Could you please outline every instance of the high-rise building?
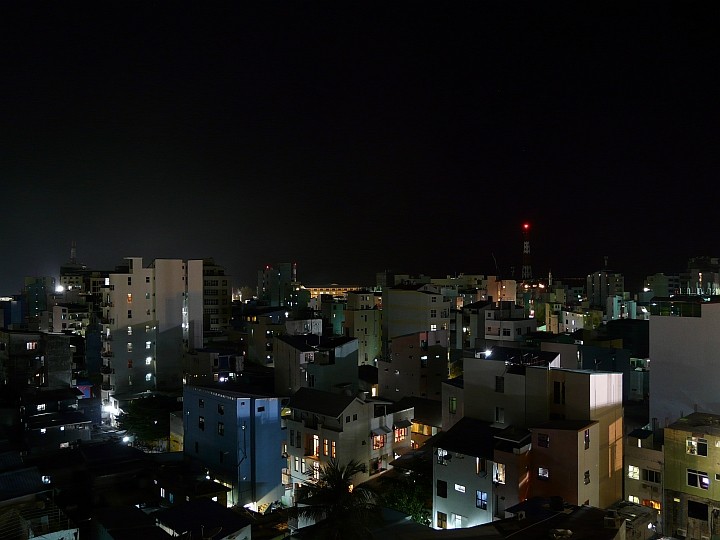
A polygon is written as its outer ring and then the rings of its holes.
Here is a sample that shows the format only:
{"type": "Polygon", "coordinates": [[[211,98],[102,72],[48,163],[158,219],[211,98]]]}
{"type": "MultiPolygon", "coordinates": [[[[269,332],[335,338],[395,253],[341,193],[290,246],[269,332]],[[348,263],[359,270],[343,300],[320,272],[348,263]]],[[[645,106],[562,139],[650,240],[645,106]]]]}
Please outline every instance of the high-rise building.
{"type": "Polygon", "coordinates": [[[185,350],[203,347],[203,260],[156,259],[146,268],[140,257],[129,257],[125,267],[120,267],[107,278],[103,301],[103,332],[104,348],[102,355],[104,359],[102,393],[104,403],[111,413],[117,409],[117,396],[157,389],[180,389],[182,385],[182,357],[185,350]],[[115,402],[111,402],[110,397],[115,395],[115,402]]]}

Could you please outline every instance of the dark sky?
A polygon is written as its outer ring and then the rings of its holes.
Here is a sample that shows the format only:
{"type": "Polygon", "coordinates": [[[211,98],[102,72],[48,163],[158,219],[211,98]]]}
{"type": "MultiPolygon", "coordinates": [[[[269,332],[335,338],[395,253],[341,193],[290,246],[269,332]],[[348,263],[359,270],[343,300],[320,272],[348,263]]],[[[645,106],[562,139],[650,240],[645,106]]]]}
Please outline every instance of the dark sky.
{"type": "Polygon", "coordinates": [[[718,6],[706,2],[528,3],[474,2],[336,2],[130,3],[17,2],[0,5],[0,187],[2,199],[0,294],[19,293],[24,275],[57,275],[76,240],[79,260],[94,268],[112,268],[126,256],[194,258],[212,256],[235,276],[237,284],[253,284],[257,269],[267,262],[296,261],[303,283],[374,283],[375,272],[385,269],[442,276],[455,273],[495,273],[494,257],[502,274],[522,266],[522,222],[530,221],[533,273],[558,277],[584,275],[600,268],[606,255],[611,268],[635,278],[659,271],[678,272],[690,256],[718,255],[717,193],[720,168],[718,6]]]}

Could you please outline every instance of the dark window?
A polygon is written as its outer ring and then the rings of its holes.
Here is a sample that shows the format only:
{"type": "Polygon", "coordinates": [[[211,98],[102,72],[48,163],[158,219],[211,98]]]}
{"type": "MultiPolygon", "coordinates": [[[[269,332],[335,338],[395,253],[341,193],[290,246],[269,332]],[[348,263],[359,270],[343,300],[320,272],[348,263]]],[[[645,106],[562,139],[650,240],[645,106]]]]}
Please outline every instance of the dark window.
{"type": "Polygon", "coordinates": [[[218,422],[217,429],[217,431],[218,435],[223,436],[224,436],[224,423],[222,422],[218,422]]]}
{"type": "Polygon", "coordinates": [[[265,407],[264,406],[260,406],[257,408],[257,412],[263,412],[265,411],[265,407]]]}
{"type": "Polygon", "coordinates": [[[496,376],[495,379],[495,391],[499,393],[504,393],[504,377],[502,376],[496,376]]]}
{"type": "Polygon", "coordinates": [[[457,410],[457,397],[449,397],[449,414],[456,414],[457,410]]]}
{"type": "Polygon", "coordinates": [[[643,481],[648,482],[659,484],[661,483],[661,473],[658,471],[643,469],[642,474],[643,481]]]}
{"type": "Polygon", "coordinates": [[[204,431],[205,423],[204,417],[203,416],[199,416],[198,423],[199,421],[198,425],[199,429],[204,431]]]}
{"type": "Polygon", "coordinates": [[[590,430],[588,429],[586,429],[584,433],[584,447],[585,449],[589,449],[590,447],[590,430]]]}
{"type": "Polygon", "coordinates": [[[587,485],[590,483],[590,473],[589,471],[585,471],[584,476],[584,484],[587,485]]]}
{"type": "Polygon", "coordinates": [[[537,440],[538,447],[549,448],[549,436],[548,434],[538,433],[537,440]]]}
{"type": "Polygon", "coordinates": [[[443,498],[447,498],[447,482],[443,480],[437,480],[436,487],[437,496],[443,498]]]}
{"type": "Polygon", "coordinates": [[[224,405],[222,404],[218,404],[217,407],[218,412],[220,415],[224,415],[224,405]]]}
{"type": "Polygon", "coordinates": [[[688,514],[688,518],[699,519],[697,520],[708,521],[708,505],[703,503],[691,500],[688,500],[687,503],[688,514]]]}
{"type": "Polygon", "coordinates": [[[199,408],[204,408],[204,401],[203,399],[199,399],[198,404],[199,408]]]}

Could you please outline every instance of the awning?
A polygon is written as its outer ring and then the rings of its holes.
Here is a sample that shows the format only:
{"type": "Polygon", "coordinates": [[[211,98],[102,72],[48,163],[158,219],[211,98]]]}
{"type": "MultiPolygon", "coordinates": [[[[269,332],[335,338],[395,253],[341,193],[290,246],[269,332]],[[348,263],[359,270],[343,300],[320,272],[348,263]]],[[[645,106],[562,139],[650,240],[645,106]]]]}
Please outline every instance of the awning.
{"type": "Polygon", "coordinates": [[[391,432],[392,430],[385,426],[380,426],[380,427],[372,429],[371,431],[372,435],[378,436],[381,435],[385,435],[391,432]]]}
{"type": "Polygon", "coordinates": [[[404,419],[402,420],[398,420],[394,425],[395,429],[404,428],[410,427],[412,423],[411,422],[410,420],[404,419]]]}

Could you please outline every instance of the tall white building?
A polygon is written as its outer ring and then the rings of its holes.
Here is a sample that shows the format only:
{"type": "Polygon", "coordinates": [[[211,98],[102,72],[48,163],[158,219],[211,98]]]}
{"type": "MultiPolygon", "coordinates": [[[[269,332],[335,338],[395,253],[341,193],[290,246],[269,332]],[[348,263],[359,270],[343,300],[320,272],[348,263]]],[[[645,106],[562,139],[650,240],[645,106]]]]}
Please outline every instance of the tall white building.
{"type": "Polygon", "coordinates": [[[126,258],[127,265],[108,275],[103,294],[103,368],[102,397],[106,412],[117,413],[117,396],[158,389],[179,389],[182,385],[182,355],[186,349],[202,348],[203,330],[203,260],[157,259],[145,268],[140,257],[126,258]]]}

